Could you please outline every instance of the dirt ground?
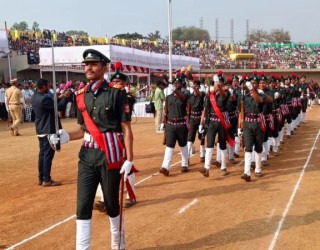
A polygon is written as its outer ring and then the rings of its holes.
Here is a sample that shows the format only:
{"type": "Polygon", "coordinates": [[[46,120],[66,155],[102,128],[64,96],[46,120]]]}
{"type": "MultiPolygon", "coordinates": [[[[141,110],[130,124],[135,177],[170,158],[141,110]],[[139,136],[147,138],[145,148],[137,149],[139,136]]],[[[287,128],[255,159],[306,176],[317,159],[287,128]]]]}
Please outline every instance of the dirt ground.
{"type": "MultiPolygon", "coordinates": [[[[163,159],[164,147],[161,143],[163,135],[154,133],[154,122],[152,118],[139,118],[133,123],[135,164],[140,171],[136,176],[138,204],[124,211],[127,249],[270,249],[320,249],[319,229],[320,225],[320,179],[319,175],[320,149],[319,133],[320,129],[320,106],[308,110],[306,123],[296,130],[296,134],[289,139],[285,138],[279,156],[270,156],[270,166],[263,168],[264,176],[258,179],[252,175],[252,181],[247,183],[240,179],[243,169],[243,151],[236,165],[227,164],[229,174],[225,177],[220,176],[220,170],[213,165],[209,178],[203,177],[198,171],[202,165],[199,158],[198,141],[196,143],[196,153],[191,159],[190,172],[180,173],[180,156],[176,147],[169,178],[157,173],[163,159]]],[[[63,146],[61,152],[55,154],[52,170],[52,176],[54,180],[62,181],[63,185],[56,187],[43,187],[37,185],[37,166],[38,144],[33,123],[24,123],[20,130],[22,137],[11,137],[8,132],[6,123],[0,120],[0,250],[16,246],[14,249],[75,249],[75,219],[77,168],[78,156],[81,140],[71,142],[63,146]]],[[[108,249],[110,245],[109,223],[106,215],[94,210],[91,249],[108,249]]],[[[63,120],[64,129],[70,130],[77,125],[75,119],[63,120]]]]}

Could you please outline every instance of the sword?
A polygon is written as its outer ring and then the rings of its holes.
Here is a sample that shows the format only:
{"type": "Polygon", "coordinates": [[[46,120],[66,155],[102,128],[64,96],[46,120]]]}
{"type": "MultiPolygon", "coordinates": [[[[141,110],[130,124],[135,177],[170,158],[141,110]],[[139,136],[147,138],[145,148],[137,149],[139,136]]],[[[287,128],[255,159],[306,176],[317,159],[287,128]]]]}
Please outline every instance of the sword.
{"type": "MultiPolygon", "coordinates": [[[[56,79],[55,70],[54,51],[54,45],[53,43],[51,31],[47,30],[44,30],[43,33],[45,38],[47,38],[51,41],[52,55],[52,65],[53,81],[53,85],[54,99],[53,97],[54,105],[55,123],[55,137],[59,137],[59,122],[58,111],[57,96],[57,92],[56,79]]],[[[54,145],[53,146],[56,151],[60,151],[61,149],[60,139],[59,141],[58,139],[58,143],[54,145]]]]}

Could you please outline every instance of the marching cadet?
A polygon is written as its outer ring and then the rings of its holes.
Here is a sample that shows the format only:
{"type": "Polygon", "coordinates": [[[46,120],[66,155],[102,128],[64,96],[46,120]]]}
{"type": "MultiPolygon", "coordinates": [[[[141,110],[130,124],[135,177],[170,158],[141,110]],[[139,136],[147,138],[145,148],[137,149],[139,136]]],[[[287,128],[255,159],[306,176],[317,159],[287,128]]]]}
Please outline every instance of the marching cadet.
{"type": "MultiPolygon", "coordinates": [[[[261,156],[261,163],[264,167],[265,166],[269,165],[268,161],[269,149],[269,138],[275,129],[274,117],[272,113],[273,108],[272,107],[273,105],[271,101],[271,103],[265,102],[263,108],[263,113],[265,117],[266,125],[266,130],[264,134],[263,146],[263,150],[261,156]]],[[[274,81],[275,81],[273,77],[271,77],[268,88],[267,87],[267,77],[261,72],[259,84],[259,89],[263,90],[264,91],[266,95],[270,96],[272,99],[274,96],[275,91],[274,88],[274,81]]]]}
{"type": "Polygon", "coordinates": [[[238,97],[238,92],[233,88],[232,83],[233,82],[232,78],[227,78],[225,86],[226,86],[226,90],[230,91],[230,96],[227,103],[227,108],[229,119],[231,126],[229,127],[228,132],[230,136],[235,142],[235,143],[234,147],[229,144],[228,145],[228,151],[229,161],[231,164],[235,164],[236,162],[234,158],[235,157],[235,144],[236,145],[235,136],[237,134],[238,116],[238,110],[237,112],[238,105],[239,95],[238,97]]]}
{"type": "Polygon", "coordinates": [[[285,97],[285,103],[287,104],[288,110],[288,114],[286,118],[287,127],[286,132],[287,138],[291,138],[292,132],[293,134],[292,119],[294,111],[292,104],[293,94],[294,90],[293,86],[290,86],[290,78],[288,77],[284,82],[284,91],[286,92],[285,97]]]}
{"type": "Polygon", "coordinates": [[[300,78],[300,87],[301,93],[300,97],[301,101],[301,106],[300,123],[304,123],[305,121],[306,111],[308,106],[309,90],[309,85],[306,81],[306,76],[302,75],[300,78]]]}
{"type": "Polygon", "coordinates": [[[280,107],[282,103],[282,99],[279,87],[279,83],[277,79],[273,79],[270,85],[270,89],[272,89],[267,93],[274,97],[272,108],[272,112],[274,121],[274,128],[272,131],[271,135],[272,141],[271,146],[272,144],[272,149],[273,155],[277,156],[279,155],[280,137],[280,132],[282,128],[282,113],[280,107]]]}
{"type": "MultiPolygon", "coordinates": [[[[200,81],[194,81],[193,88],[193,92],[190,96],[189,100],[190,116],[190,129],[188,133],[188,140],[187,144],[188,148],[188,152],[189,158],[192,153],[192,150],[196,135],[196,132],[197,134],[200,123],[201,115],[204,107],[204,103],[205,93],[200,91],[200,87],[201,83],[200,81]]],[[[200,141],[200,161],[204,163],[205,155],[205,148],[204,144],[205,140],[202,134],[198,133],[198,137],[200,141]]]]}
{"type": "Polygon", "coordinates": [[[163,161],[159,172],[165,176],[169,176],[170,164],[173,156],[174,150],[175,145],[177,141],[180,147],[181,157],[181,172],[187,172],[189,169],[189,163],[187,141],[189,121],[189,115],[187,111],[189,103],[188,102],[189,92],[187,91],[182,92],[182,88],[183,80],[180,73],[178,73],[172,85],[169,85],[172,93],[166,96],[162,122],[160,126],[160,130],[163,130],[165,127],[165,143],[166,147],[163,161]]]}
{"type": "MultiPolygon", "coordinates": [[[[237,117],[237,122],[239,119],[239,104],[241,99],[242,91],[239,85],[239,77],[235,75],[233,75],[232,78],[232,89],[235,94],[236,95],[238,99],[237,100],[237,111],[236,109],[237,117]]],[[[239,158],[240,146],[240,139],[237,132],[236,131],[235,139],[234,156],[235,158],[239,158]]],[[[237,127],[238,129],[238,124],[237,127]]]]}
{"type": "MultiPolygon", "coordinates": [[[[107,64],[111,62],[107,57],[97,50],[91,49],[86,49],[83,54],[83,60],[86,77],[89,82],[84,88],[78,91],[76,96],[77,106],[77,120],[79,125],[78,129],[70,132],[62,131],[60,135],[60,140],[61,144],[66,143],[70,140],[75,140],[83,138],[83,143],[79,153],[78,174],[77,209],[76,232],[76,250],[90,249],[92,211],[96,192],[99,183],[101,184],[103,195],[105,199],[105,208],[109,217],[111,238],[111,249],[125,249],[124,229],[122,213],[119,202],[119,188],[121,179],[123,173],[123,181],[128,183],[127,178],[133,168],[133,135],[130,122],[130,110],[126,92],[120,88],[111,85],[103,78],[108,69],[107,64]]],[[[53,144],[59,143],[53,137],[51,140],[53,144]]]]}
{"type": "Polygon", "coordinates": [[[255,174],[257,178],[262,176],[261,160],[261,156],[264,134],[266,129],[266,125],[263,113],[263,106],[265,101],[272,102],[271,98],[265,95],[263,90],[258,88],[259,78],[256,76],[251,79],[251,82],[249,81],[246,82],[246,86],[250,92],[244,95],[244,106],[245,116],[244,121],[243,132],[245,148],[245,152],[244,173],[241,178],[248,182],[251,181],[251,171],[250,171],[252,156],[253,146],[255,151],[255,174]]]}
{"type": "Polygon", "coordinates": [[[293,124],[293,130],[295,130],[299,125],[300,127],[300,121],[301,103],[301,94],[302,90],[299,85],[300,85],[298,81],[298,75],[296,74],[292,74],[291,77],[291,83],[294,88],[294,96],[292,99],[292,105],[294,109],[293,124]]]}
{"type": "Polygon", "coordinates": [[[221,175],[223,176],[227,175],[226,163],[227,151],[227,145],[226,147],[227,140],[234,147],[234,143],[228,134],[228,130],[231,125],[228,118],[228,114],[226,106],[230,93],[229,91],[225,91],[222,86],[224,83],[223,73],[221,71],[216,75],[214,76],[211,88],[209,89],[209,93],[207,94],[204,109],[199,127],[199,132],[202,133],[204,132],[203,125],[207,125],[207,146],[205,152],[205,160],[204,167],[200,171],[205,177],[209,177],[209,173],[211,161],[215,140],[216,135],[218,134],[218,140],[220,149],[221,159],[221,175]]]}

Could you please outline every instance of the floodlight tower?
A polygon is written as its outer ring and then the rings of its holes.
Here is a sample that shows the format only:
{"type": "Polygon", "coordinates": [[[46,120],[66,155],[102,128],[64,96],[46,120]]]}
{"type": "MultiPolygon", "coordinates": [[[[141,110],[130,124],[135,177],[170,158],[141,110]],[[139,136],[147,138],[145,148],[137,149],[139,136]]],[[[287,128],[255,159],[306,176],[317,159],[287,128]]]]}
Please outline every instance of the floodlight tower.
{"type": "Polygon", "coordinates": [[[232,18],[230,22],[230,43],[233,43],[234,41],[234,19],[232,18]]]}
{"type": "Polygon", "coordinates": [[[249,19],[247,19],[246,22],[246,38],[248,41],[249,37],[249,19]]]}
{"type": "Polygon", "coordinates": [[[219,42],[219,20],[217,17],[215,20],[215,37],[217,42],[219,42]]]}
{"type": "Polygon", "coordinates": [[[201,17],[200,20],[200,29],[203,29],[203,17],[201,17]]]}

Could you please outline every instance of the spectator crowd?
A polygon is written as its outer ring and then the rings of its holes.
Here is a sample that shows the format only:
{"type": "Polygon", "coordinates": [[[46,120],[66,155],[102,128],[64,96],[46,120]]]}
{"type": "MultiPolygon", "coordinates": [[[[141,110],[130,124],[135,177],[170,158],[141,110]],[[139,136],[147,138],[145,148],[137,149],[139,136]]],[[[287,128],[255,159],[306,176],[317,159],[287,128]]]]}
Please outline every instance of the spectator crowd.
{"type": "MultiPolygon", "coordinates": [[[[283,44],[281,43],[270,44],[266,43],[249,43],[245,42],[231,43],[212,41],[208,42],[194,41],[174,41],[172,51],[173,55],[182,55],[196,57],[200,59],[200,65],[202,69],[305,69],[320,68],[320,44],[298,43],[283,44]],[[248,53],[252,55],[248,58],[234,60],[230,55],[236,53],[248,53]]],[[[155,41],[147,39],[131,40],[112,38],[94,38],[87,36],[70,36],[62,32],[53,32],[53,40],[54,46],[81,46],[110,44],[131,47],[138,49],[157,53],[168,54],[169,48],[167,40],[159,39],[155,41]]],[[[9,39],[10,45],[10,49],[20,54],[27,54],[30,59],[30,64],[36,64],[40,61],[38,53],[40,47],[47,47],[51,46],[50,40],[39,33],[29,32],[17,32],[19,33],[10,32],[9,39]]]]}

